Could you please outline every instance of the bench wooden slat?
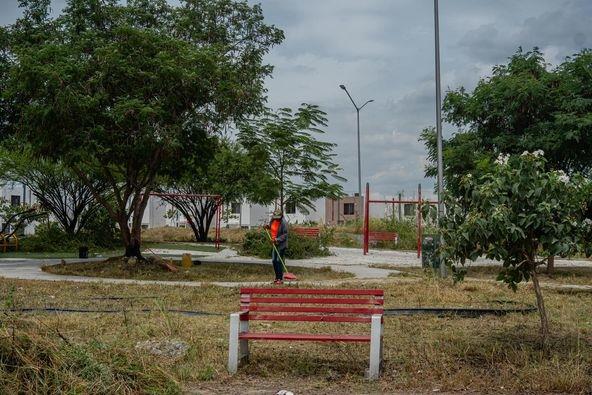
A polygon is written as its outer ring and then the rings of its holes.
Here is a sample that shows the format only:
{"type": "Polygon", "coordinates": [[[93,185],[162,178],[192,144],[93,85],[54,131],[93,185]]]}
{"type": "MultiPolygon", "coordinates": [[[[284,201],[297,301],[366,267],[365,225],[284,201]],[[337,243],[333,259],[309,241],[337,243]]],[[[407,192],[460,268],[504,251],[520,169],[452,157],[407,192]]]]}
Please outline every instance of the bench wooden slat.
{"type": "Polygon", "coordinates": [[[368,315],[377,314],[383,314],[383,308],[363,308],[341,307],[292,306],[261,305],[252,305],[248,306],[242,306],[240,310],[247,311],[270,312],[293,312],[316,313],[326,313],[349,314],[364,314],[368,315]]]}
{"type": "Polygon", "coordinates": [[[380,298],[306,298],[284,297],[253,297],[246,295],[241,297],[241,303],[267,303],[271,304],[276,303],[299,304],[335,304],[368,305],[384,305],[384,299],[380,298]]]}
{"type": "Polygon", "coordinates": [[[239,334],[239,339],[254,340],[275,340],[298,341],[329,341],[336,342],[334,341],[353,342],[370,342],[370,335],[348,335],[326,334],[312,334],[290,333],[257,333],[249,332],[247,333],[243,332],[239,334]]]}
{"type": "Polygon", "coordinates": [[[340,322],[349,323],[371,323],[371,316],[344,316],[322,315],[289,315],[267,314],[249,314],[249,316],[244,318],[244,320],[253,321],[264,321],[309,322],[327,322],[336,323],[340,322]]]}
{"type": "Polygon", "coordinates": [[[310,289],[288,288],[240,288],[240,294],[249,294],[253,295],[258,294],[266,294],[285,295],[287,294],[294,295],[361,295],[384,296],[384,291],[375,289],[364,290],[362,289],[310,289]]]}
{"type": "Polygon", "coordinates": [[[396,232],[378,231],[371,231],[368,233],[369,239],[369,240],[374,241],[395,241],[398,239],[398,235],[396,232]]]}
{"type": "Polygon", "coordinates": [[[314,228],[294,227],[296,228],[292,228],[292,231],[297,234],[309,237],[318,237],[320,234],[320,229],[318,228],[314,228]]]}

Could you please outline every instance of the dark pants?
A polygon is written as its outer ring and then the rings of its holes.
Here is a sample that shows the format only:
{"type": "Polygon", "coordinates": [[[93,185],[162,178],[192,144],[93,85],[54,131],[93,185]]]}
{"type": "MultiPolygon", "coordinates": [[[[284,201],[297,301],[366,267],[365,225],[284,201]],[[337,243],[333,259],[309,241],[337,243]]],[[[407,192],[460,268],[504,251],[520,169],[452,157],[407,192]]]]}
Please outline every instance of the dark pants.
{"type": "Polygon", "coordinates": [[[272,251],[272,261],[276,280],[282,280],[283,278],[283,266],[281,261],[280,260],[280,256],[283,261],[285,258],[285,248],[282,249],[278,248],[279,253],[279,257],[278,255],[275,248],[273,248],[272,251]]]}

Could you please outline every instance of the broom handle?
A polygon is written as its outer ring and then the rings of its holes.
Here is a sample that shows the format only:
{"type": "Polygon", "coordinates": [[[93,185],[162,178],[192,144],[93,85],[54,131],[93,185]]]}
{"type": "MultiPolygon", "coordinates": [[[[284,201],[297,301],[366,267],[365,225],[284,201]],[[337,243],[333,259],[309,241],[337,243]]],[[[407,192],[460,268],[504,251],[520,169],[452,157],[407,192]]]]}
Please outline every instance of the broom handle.
{"type": "Polygon", "coordinates": [[[270,233],[264,227],[265,232],[267,235],[272,244],[273,247],[280,260],[285,271],[286,272],[288,272],[288,270],[284,262],[282,257],[277,248],[272,238],[270,233]]]}

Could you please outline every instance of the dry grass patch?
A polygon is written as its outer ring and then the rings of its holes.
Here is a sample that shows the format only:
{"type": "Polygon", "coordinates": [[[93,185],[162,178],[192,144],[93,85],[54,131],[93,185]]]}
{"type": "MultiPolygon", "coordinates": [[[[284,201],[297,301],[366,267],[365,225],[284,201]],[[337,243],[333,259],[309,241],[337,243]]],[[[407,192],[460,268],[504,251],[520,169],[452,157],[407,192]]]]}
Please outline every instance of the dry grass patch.
{"type": "MultiPolygon", "coordinates": [[[[179,272],[170,272],[157,265],[147,262],[127,263],[118,257],[98,262],[66,263],[42,267],[44,271],[55,274],[107,278],[116,278],[146,280],[179,281],[204,281],[209,282],[224,281],[229,282],[252,281],[271,281],[274,277],[272,264],[213,263],[202,263],[187,269],[180,266],[180,261],[172,261],[178,268],[179,272]]],[[[290,271],[296,275],[300,280],[326,280],[353,277],[350,273],[332,271],[330,267],[316,268],[290,267],[290,271]]]]}
{"type": "Polygon", "coordinates": [[[195,241],[194,234],[190,228],[174,227],[164,226],[166,227],[159,227],[144,229],[142,232],[142,241],[147,242],[188,242],[195,241]]]}
{"type": "MultiPolygon", "coordinates": [[[[194,234],[190,228],[174,227],[165,226],[165,227],[148,228],[142,231],[142,240],[145,242],[188,242],[195,241],[194,234]]],[[[231,228],[221,228],[221,240],[226,243],[235,244],[242,244],[247,229],[231,228]]],[[[212,227],[208,236],[212,241],[215,237],[215,231],[212,227]]]]}
{"type": "MultiPolygon", "coordinates": [[[[239,369],[237,376],[229,376],[225,371],[228,331],[228,313],[239,310],[238,289],[213,287],[137,286],[106,284],[85,284],[0,280],[0,292],[5,306],[20,307],[46,306],[110,308],[127,311],[114,314],[10,314],[3,319],[0,341],[3,359],[13,346],[12,333],[36,336],[34,342],[50,341],[61,348],[68,349],[66,341],[84,350],[87,356],[78,360],[87,361],[56,370],[61,381],[60,389],[75,392],[108,392],[120,384],[121,392],[174,392],[184,389],[205,393],[231,393],[253,389],[274,390],[289,389],[297,393],[354,393],[410,391],[461,391],[509,393],[524,392],[554,392],[589,393],[592,389],[592,294],[566,294],[544,291],[551,321],[552,337],[546,347],[540,345],[538,335],[538,318],[536,314],[477,318],[387,317],[385,321],[385,371],[379,382],[369,383],[362,378],[368,362],[368,345],[280,342],[252,342],[251,361],[239,369]],[[179,339],[191,345],[188,354],[177,360],[151,356],[134,348],[137,342],[151,339],[179,339]],[[171,313],[168,309],[194,309],[223,315],[191,317],[171,313]],[[146,314],[133,312],[140,308],[148,308],[154,311],[146,314]],[[103,376],[116,379],[106,381],[103,385],[103,376]],[[92,368],[96,361],[102,369],[92,368]],[[123,299],[105,299],[114,295],[123,299]],[[133,371],[141,374],[116,373],[133,371]],[[106,372],[104,376],[91,372],[106,372]]],[[[386,307],[419,307],[424,306],[479,307],[535,303],[532,291],[523,287],[515,293],[500,284],[475,282],[453,286],[450,281],[420,279],[414,281],[341,285],[352,288],[381,288],[385,290],[386,307]]],[[[271,323],[257,323],[261,329],[365,333],[370,330],[366,325],[271,323]]],[[[22,376],[5,368],[0,373],[4,386],[14,392],[27,388],[22,376]]],[[[21,368],[41,377],[40,364],[31,359],[22,359],[21,368]]],[[[48,357],[52,361],[69,361],[62,356],[54,358],[55,349],[50,347],[48,357]]]]}
{"type": "MultiPolygon", "coordinates": [[[[588,267],[556,267],[553,274],[547,274],[544,267],[540,267],[539,280],[542,283],[559,284],[592,285],[592,264],[588,267]]],[[[494,266],[466,266],[467,272],[465,276],[466,280],[475,279],[495,280],[500,270],[500,265],[494,266]]],[[[418,267],[398,266],[395,264],[373,264],[369,266],[372,267],[399,271],[407,275],[417,277],[432,276],[432,270],[418,267]]],[[[390,275],[395,278],[398,274],[394,273],[390,275]]]]}

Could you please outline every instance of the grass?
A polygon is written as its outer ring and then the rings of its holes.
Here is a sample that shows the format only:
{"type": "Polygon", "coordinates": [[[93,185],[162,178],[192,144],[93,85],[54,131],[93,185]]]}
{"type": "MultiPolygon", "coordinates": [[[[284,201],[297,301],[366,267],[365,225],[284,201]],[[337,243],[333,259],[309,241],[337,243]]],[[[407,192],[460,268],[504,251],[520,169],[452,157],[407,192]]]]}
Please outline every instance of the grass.
{"type": "MultiPolygon", "coordinates": [[[[44,307],[112,308],[127,311],[119,314],[4,314],[0,328],[0,384],[6,392],[176,393],[182,391],[229,393],[258,389],[269,392],[288,389],[297,393],[444,392],[484,392],[507,393],[542,392],[589,393],[592,389],[592,295],[544,291],[552,325],[552,337],[545,348],[538,340],[538,318],[536,314],[478,318],[390,317],[385,318],[385,368],[380,381],[369,383],[363,379],[368,357],[368,345],[343,344],[254,342],[251,346],[251,360],[233,377],[226,373],[228,313],[239,310],[238,289],[213,287],[141,286],[107,284],[61,283],[22,281],[0,279],[1,302],[8,307],[44,307]],[[156,357],[135,349],[135,343],[151,339],[181,339],[190,345],[189,353],[178,360],[156,357]],[[167,312],[172,308],[202,310],[222,315],[190,317],[167,312]],[[150,308],[154,312],[146,314],[134,313],[139,308],[150,308]],[[125,298],[116,300],[104,298],[114,296],[125,298]]],[[[421,278],[416,281],[391,281],[380,284],[367,283],[364,287],[385,289],[386,307],[454,306],[477,307],[505,304],[533,304],[534,297],[529,287],[522,287],[515,293],[496,283],[470,283],[454,286],[450,282],[421,278]]],[[[286,324],[284,330],[368,332],[367,326],[345,327],[340,324],[286,324]]],[[[281,324],[257,323],[259,329],[280,328],[281,324]]]]}
{"type": "Polygon", "coordinates": [[[181,250],[195,251],[206,252],[217,252],[216,247],[211,245],[205,245],[193,242],[159,242],[157,243],[145,243],[144,246],[145,248],[158,249],[181,250]]]}
{"type": "MultiPolygon", "coordinates": [[[[73,263],[44,266],[43,270],[52,274],[83,276],[107,278],[119,278],[145,280],[184,281],[227,281],[231,282],[250,281],[269,281],[273,279],[273,270],[271,264],[210,263],[195,265],[188,269],[181,268],[179,261],[174,262],[179,268],[179,272],[172,272],[166,271],[157,265],[140,263],[132,264],[125,263],[120,259],[113,258],[106,261],[96,262],[73,263]]],[[[315,268],[290,267],[290,272],[294,273],[300,280],[326,280],[352,277],[351,273],[335,272],[328,267],[319,269],[315,268]]]]}
{"type": "MultiPolygon", "coordinates": [[[[142,239],[146,242],[192,242],[195,240],[193,232],[190,228],[166,227],[149,228],[142,231],[142,239]]],[[[221,240],[226,243],[235,244],[242,244],[244,236],[247,230],[235,228],[221,228],[221,240]]],[[[213,227],[208,235],[210,239],[214,239],[214,230],[213,227]]]]}
{"type": "MultiPolygon", "coordinates": [[[[540,269],[539,280],[544,283],[562,285],[566,284],[581,285],[592,285],[592,263],[590,266],[580,267],[556,267],[553,274],[547,274],[542,266],[540,269]]],[[[465,279],[476,279],[495,280],[500,269],[499,265],[494,266],[467,266],[468,270],[465,279]]],[[[396,270],[402,273],[392,273],[388,276],[397,277],[402,275],[417,277],[422,277],[426,273],[423,268],[415,267],[403,267],[391,264],[371,264],[369,267],[393,270],[396,270]]]]}

